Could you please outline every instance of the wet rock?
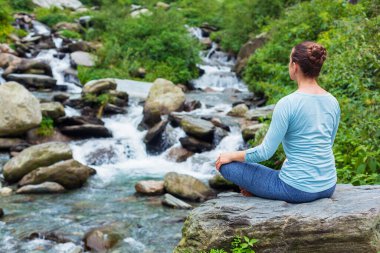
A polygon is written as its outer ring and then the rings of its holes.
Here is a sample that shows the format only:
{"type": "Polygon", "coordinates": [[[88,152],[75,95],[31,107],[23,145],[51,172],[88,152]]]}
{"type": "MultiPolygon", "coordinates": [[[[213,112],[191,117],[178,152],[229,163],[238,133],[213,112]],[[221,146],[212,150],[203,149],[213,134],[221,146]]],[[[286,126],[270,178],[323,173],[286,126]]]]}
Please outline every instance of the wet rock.
{"type": "Polygon", "coordinates": [[[291,204],[283,201],[269,200],[257,197],[245,197],[238,193],[219,193],[218,198],[211,200],[192,210],[184,224],[182,231],[182,239],[175,249],[174,253],[185,252],[195,252],[208,251],[213,248],[230,250],[231,242],[236,234],[243,235],[260,240],[255,246],[256,252],[326,252],[326,248],[330,252],[378,252],[380,243],[379,233],[380,215],[380,186],[355,186],[338,184],[334,194],[331,198],[326,198],[307,203],[297,204],[291,204]]]}
{"type": "Polygon", "coordinates": [[[28,144],[25,141],[25,140],[18,138],[0,138],[0,150],[9,150],[14,147],[21,145],[23,145],[28,144]]]}
{"type": "Polygon", "coordinates": [[[250,40],[241,47],[239,52],[237,58],[233,71],[237,73],[239,75],[241,75],[251,55],[259,48],[264,45],[268,38],[268,36],[266,33],[262,33],[257,36],[254,39],[250,40]]]}
{"type": "Polygon", "coordinates": [[[269,106],[255,108],[250,110],[245,114],[245,118],[248,120],[256,120],[261,119],[259,118],[265,119],[269,118],[272,113],[274,109],[274,105],[267,105],[269,106]]]}
{"type": "Polygon", "coordinates": [[[0,188],[0,196],[10,196],[12,194],[13,190],[11,188],[7,187],[2,187],[4,188],[0,188]]]}
{"type": "Polygon", "coordinates": [[[54,242],[58,244],[62,244],[70,242],[70,240],[64,236],[55,232],[33,232],[26,238],[24,239],[30,240],[41,239],[48,240],[54,242]]]}
{"type": "Polygon", "coordinates": [[[109,78],[105,79],[93,80],[86,83],[83,88],[83,93],[85,94],[89,93],[98,95],[99,94],[103,93],[110,90],[116,90],[117,86],[117,84],[115,80],[111,78],[109,78]]]}
{"type": "Polygon", "coordinates": [[[26,134],[26,138],[27,142],[34,145],[39,144],[50,142],[67,142],[71,141],[71,138],[62,134],[59,130],[54,128],[52,134],[47,136],[41,135],[38,128],[36,128],[29,130],[26,134]]]}
{"type": "Polygon", "coordinates": [[[104,108],[103,113],[105,115],[106,115],[123,114],[127,112],[124,108],[108,103],[104,108]]]}
{"type": "Polygon", "coordinates": [[[172,82],[164,79],[159,78],[154,81],[154,83],[149,92],[147,100],[145,101],[144,110],[144,114],[153,110],[159,110],[161,113],[161,115],[170,113],[176,111],[182,110],[185,100],[185,95],[181,89],[173,84],[172,82]]]}
{"type": "Polygon", "coordinates": [[[201,102],[197,100],[192,100],[190,101],[185,101],[184,106],[184,111],[188,112],[198,109],[202,107],[201,102]]]}
{"type": "Polygon", "coordinates": [[[171,149],[170,149],[167,155],[167,158],[176,162],[183,162],[185,161],[194,154],[194,153],[184,148],[180,147],[175,147],[171,149]]]}
{"type": "Polygon", "coordinates": [[[191,209],[192,207],[192,206],[185,202],[177,198],[170,194],[166,193],[163,198],[162,200],[162,204],[169,207],[173,208],[182,209],[191,209]]]}
{"type": "Polygon", "coordinates": [[[12,81],[17,82],[23,85],[28,88],[43,89],[51,89],[55,88],[57,81],[57,80],[51,77],[46,75],[32,74],[10,74],[6,76],[6,80],[8,81],[12,81]]]}
{"type": "Polygon", "coordinates": [[[247,105],[245,104],[241,104],[234,106],[227,114],[227,115],[235,117],[244,117],[246,113],[247,113],[249,109],[247,105]]]}
{"type": "Polygon", "coordinates": [[[214,193],[208,186],[198,179],[192,176],[184,174],[180,174],[175,172],[168,172],[164,178],[164,182],[165,190],[169,193],[179,197],[195,201],[203,201],[212,197],[213,197],[214,193]]]}
{"type": "Polygon", "coordinates": [[[66,116],[57,119],[56,124],[59,127],[69,126],[80,125],[90,124],[97,125],[104,125],[104,122],[101,120],[95,117],[79,116],[66,116]]]}
{"type": "Polygon", "coordinates": [[[41,7],[46,8],[56,7],[61,8],[67,8],[75,10],[81,7],[82,7],[82,3],[78,0],[33,0],[33,3],[41,7]]]}
{"type": "Polygon", "coordinates": [[[23,186],[31,184],[40,184],[46,182],[55,182],[61,185],[67,189],[75,189],[81,187],[85,183],[92,172],[92,169],[82,164],[75,160],[71,159],[69,160],[61,161],[46,167],[39,167],[23,177],[19,183],[19,186],[23,186]]]}
{"type": "Polygon", "coordinates": [[[0,208],[0,217],[1,219],[4,215],[4,212],[2,208],[0,208]]]}
{"type": "Polygon", "coordinates": [[[161,111],[156,108],[152,108],[151,110],[145,111],[144,110],[144,115],[142,120],[138,127],[140,131],[148,129],[154,126],[160,122],[161,122],[161,111]]]}
{"type": "Polygon", "coordinates": [[[228,132],[225,130],[221,128],[217,127],[218,128],[215,128],[213,141],[213,145],[216,146],[222,141],[222,139],[228,136],[228,132]]]}
{"type": "Polygon", "coordinates": [[[179,140],[183,148],[184,147],[186,149],[195,153],[200,153],[205,151],[209,151],[213,149],[214,147],[211,143],[196,139],[197,138],[189,137],[183,137],[179,139],[179,140]]]}
{"type": "Polygon", "coordinates": [[[211,178],[210,178],[208,182],[211,188],[219,190],[239,190],[239,187],[233,183],[227,180],[219,173],[217,173],[211,178]]]}
{"type": "Polygon", "coordinates": [[[46,194],[57,193],[61,193],[65,191],[65,188],[61,185],[57,183],[53,182],[44,182],[44,183],[36,185],[27,185],[20,188],[15,192],[18,194],[46,194]]]}
{"type": "Polygon", "coordinates": [[[169,119],[171,123],[171,124],[173,127],[177,127],[179,126],[181,121],[184,117],[185,115],[183,113],[177,112],[173,112],[169,114],[169,119]]]}
{"type": "Polygon", "coordinates": [[[154,145],[162,136],[162,134],[164,131],[168,122],[167,120],[163,120],[150,129],[149,129],[144,138],[144,143],[148,144],[149,145],[154,145]]]}
{"type": "MultiPolygon", "coordinates": [[[[3,72],[2,76],[6,78],[9,74],[14,73],[26,73],[30,72],[39,71],[39,73],[42,73],[48,76],[52,76],[52,71],[50,65],[46,62],[42,60],[31,59],[21,58],[11,54],[7,53],[1,53],[0,56],[0,68],[4,68],[4,72],[3,72]]],[[[24,48],[24,50],[28,51],[28,48],[24,48]]],[[[40,39],[39,37],[38,40],[40,39]]],[[[19,52],[18,48],[17,49],[19,52]]]]}
{"type": "Polygon", "coordinates": [[[74,137],[84,138],[99,137],[112,137],[112,133],[105,127],[101,125],[87,124],[82,124],[84,125],[79,125],[65,126],[60,128],[61,132],[66,135],[74,137]]]}
{"type": "Polygon", "coordinates": [[[86,164],[91,165],[100,166],[98,165],[115,163],[117,162],[117,154],[111,145],[110,147],[98,148],[91,152],[85,157],[86,161],[86,164]]]}
{"type": "Polygon", "coordinates": [[[146,180],[142,180],[144,181],[140,181],[135,184],[135,188],[136,192],[147,195],[159,195],[164,193],[164,181],[146,180]]]}
{"type": "Polygon", "coordinates": [[[70,56],[73,62],[77,65],[82,66],[91,67],[95,65],[95,61],[96,59],[95,55],[91,54],[87,52],[81,51],[78,51],[71,53],[70,56]]]}
{"type": "Polygon", "coordinates": [[[5,180],[11,183],[17,182],[19,180],[24,176],[34,170],[40,167],[44,166],[48,166],[59,161],[73,158],[72,157],[72,152],[69,145],[65,143],[55,142],[51,142],[38,145],[32,146],[23,150],[21,153],[14,157],[5,164],[3,168],[3,173],[5,180]]]}
{"type": "Polygon", "coordinates": [[[40,104],[42,116],[49,117],[53,119],[57,119],[57,118],[65,116],[65,110],[62,104],[58,102],[45,102],[47,103],[42,103],[40,104]]]}
{"type": "Polygon", "coordinates": [[[86,249],[91,251],[92,252],[107,252],[113,247],[122,239],[120,235],[115,232],[112,227],[104,227],[102,228],[97,228],[90,231],[85,235],[84,240],[85,245],[86,249]]]}
{"type": "Polygon", "coordinates": [[[70,98],[69,94],[65,93],[57,93],[59,94],[55,94],[53,97],[53,100],[58,102],[62,103],[69,99],[70,98]]]}
{"type": "Polygon", "coordinates": [[[261,128],[265,126],[265,124],[253,124],[255,125],[250,125],[243,128],[242,130],[242,134],[243,140],[247,142],[248,140],[253,139],[254,139],[256,132],[261,129],[261,128]]]}
{"type": "Polygon", "coordinates": [[[230,127],[227,124],[223,123],[221,119],[219,118],[214,117],[210,120],[214,125],[215,126],[221,128],[229,132],[230,131],[230,127]]]}
{"type": "Polygon", "coordinates": [[[8,82],[0,85],[0,115],[2,115],[0,118],[0,136],[7,136],[23,134],[26,131],[39,125],[42,119],[39,101],[34,95],[27,90],[21,85],[15,82],[8,82]]]}
{"type": "Polygon", "coordinates": [[[195,118],[190,116],[183,116],[182,120],[181,120],[180,124],[182,128],[188,135],[199,139],[205,141],[209,141],[210,143],[213,139],[214,131],[214,125],[210,122],[199,118],[195,118]]]}

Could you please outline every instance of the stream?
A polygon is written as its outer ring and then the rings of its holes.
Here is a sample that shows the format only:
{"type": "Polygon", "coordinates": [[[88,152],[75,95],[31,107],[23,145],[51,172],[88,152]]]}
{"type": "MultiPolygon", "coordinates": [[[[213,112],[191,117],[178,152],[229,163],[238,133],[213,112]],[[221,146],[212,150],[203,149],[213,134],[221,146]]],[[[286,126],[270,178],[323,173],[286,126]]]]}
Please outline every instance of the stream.
{"type": "MultiPolygon", "coordinates": [[[[130,92],[130,99],[126,113],[103,118],[105,125],[113,134],[113,138],[95,138],[69,142],[75,159],[97,170],[97,174],[91,177],[85,186],[80,189],[57,195],[13,195],[6,197],[0,197],[0,206],[6,214],[0,222],[0,253],[26,252],[33,253],[41,252],[62,253],[77,252],[77,246],[83,246],[83,235],[93,228],[111,224],[122,237],[119,244],[111,251],[124,253],[155,252],[165,253],[172,251],[181,238],[181,228],[189,210],[170,209],[161,205],[160,197],[136,196],[134,186],[137,181],[152,179],[161,180],[166,173],[172,171],[193,175],[205,182],[215,174],[214,159],[222,151],[238,149],[244,145],[239,125],[231,127],[231,131],[214,150],[193,155],[186,162],[178,163],[170,161],[166,158],[168,150],[159,155],[148,154],[143,140],[146,131],[140,131],[136,128],[143,118],[141,101],[146,95],[148,88],[129,90],[135,81],[118,80],[118,89],[130,92]],[[41,236],[53,232],[71,241],[58,243],[41,236]],[[41,234],[33,239],[27,238],[34,232],[41,234]]],[[[231,70],[235,60],[217,49],[214,42],[210,50],[201,51],[202,62],[198,67],[204,70],[204,74],[191,82],[197,89],[186,94],[187,99],[196,99],[202,103],[202,107],[188,113],[196,115],[209,115],[225,117],[227,113],[232,107],[231,94],[222,91],[227,88],[233,88],[242,91],[237,95],[242,98],[252,96],[243,82],[241,82],[231,70]],[[200,90],[209,87],[216,92],[205,92],[200,90]]],[[[81,91],[81,87],[67,81],[63,76],[63,71],[70,66],[70,57],[67,53],[62,59],[56,58],[57,49],[47,49],[42,51],[34,58],[47,60],[52,67],[54,77],[60,85],[66,86],[71,98],[78,97],[81,91]]],[[[168,124],[169,138],[175,142],[174,146],[180,146],[178,139],[186,135],[181,128],[173,128],[168,124]]],[[[34,21],[34,29],[29,36],[48,32],[46,27],[34,21]]],[[[38,98],[51,98],[55,92],[32,92],[38,98]]],[[[65,110],[67,116],[80,115],[80,111],[66,106],[65,110]]],[[[201,40],[202,36],[199,28],[191,28],[190,33],[201,40]]],[[[0,153],[0,168],[9,158],[8,153],[0,153]]],[[[54,38],[55,46],[60,47],[61,43],[60,38],[54,38]]],[[[198,206],[197,202],[191,205],[198,206]]],[[[6,82],[0,78],[1,83],[6,82]]]]}

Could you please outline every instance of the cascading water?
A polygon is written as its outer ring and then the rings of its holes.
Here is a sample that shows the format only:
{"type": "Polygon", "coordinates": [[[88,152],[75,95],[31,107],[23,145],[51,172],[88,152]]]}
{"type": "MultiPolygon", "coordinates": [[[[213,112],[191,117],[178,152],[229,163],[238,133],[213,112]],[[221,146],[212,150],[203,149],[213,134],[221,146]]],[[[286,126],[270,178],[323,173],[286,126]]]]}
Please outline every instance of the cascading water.
{"type": "MultiPolygon", "coordinates": [[[[193,155],[186,162],[176,163],[166,159],[168,151],[158,155],[147,154],[145,145],[142,141],[146,131],[139,131],[137,127],[142,118],[142,108],[138,97],[131,97],[126,113],[104,118],[105,125],[113,134],[113,138],[94,138],[70,142],[75,159],[96,169],[98,173],[91,178],[85,187],[65,194],[55,195],[14,195],[0,199],[0,207],[4,208],[7,214],[0,224],[0,252],[74,252],[76,245],[81,245],[82,235],[92,228],[117,223],[119,233],[124,237],[113,252],[133,253],[144,252],[171,252],[180,239],[182,223],[189,211],[170,209],[162,206],[158,197],[141,197],[135,195],[134,185],[137,181],[149,179],[162,179],[166,172],[173,171],[192,175],[205,181],[215,173],[214,162],[217,155],[222,151],[238,149],[243,143],[239,126],[232,126],[230,132],[214,150],[193,155]],[[71,240],[67,243],[57,243],[41,238],[30,240],[25,239],[34,231],[45,233],[53,232],[71,240]]],[[[234,62],[227,55],[212,48],[209,52],[202,52],[202,63],[199,67],[205,70],[205,74],[192,82],[199,88],[208,87],[220,91],[226,88],[235,88],[246,92],[246,87],[230,69],[234,62]]],[[[231,108],[231,102],[220,99],[217,95],[196,92],[187,94],[188,99],[198,99],[203,103],[201,108],[188,113],[192,115],[210,115],[224,117],[231,108]]],[[[64,82],[62,70],[70,66],[69,54],[61,59],[54,57],[57,49],[41,50],[37,58],[48,60],[52,66],[54,76],[60,84],[68,85],[71,96],[76,96],[80,90],[76,85],[64,82]]],[[[168,125],[169,138],[175,141],[174,146],[180,146],[178,139],[186,134],[179,128],[172,128],[168,125]]],[[[66,106],[65,110],[67,115],[79,115],[80,111],[66,106]]],[[[10,158],[7,154],[0,154],[0,161],[4,162],[10,158]]],[[[45,95],[35,92],[40,97],[45,95]]],[[[193,30],[199,34],[198,29],[193,30]]]]}

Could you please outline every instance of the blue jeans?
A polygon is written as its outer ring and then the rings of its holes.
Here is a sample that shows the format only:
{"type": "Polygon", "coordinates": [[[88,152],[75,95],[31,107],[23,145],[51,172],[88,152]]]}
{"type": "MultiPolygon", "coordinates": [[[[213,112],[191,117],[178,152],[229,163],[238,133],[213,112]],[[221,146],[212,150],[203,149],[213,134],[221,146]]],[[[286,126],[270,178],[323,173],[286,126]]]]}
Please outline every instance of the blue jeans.
{"type": "Polygon", "coordinates": [[[335,190],[336,185],[324,191],[313,193],[305,192],[297,189],[283,182],[279,177],[279,171],[272,169],[260,164],[256,163],[230,162],[232,163],[225,164],[220,167],[220,172],[224,178],[231,182],[232,182],[256,196],[268,199],[281,200],[291,203],[299,203],[310,202],[318,199],[331,197],[335,190]]]}

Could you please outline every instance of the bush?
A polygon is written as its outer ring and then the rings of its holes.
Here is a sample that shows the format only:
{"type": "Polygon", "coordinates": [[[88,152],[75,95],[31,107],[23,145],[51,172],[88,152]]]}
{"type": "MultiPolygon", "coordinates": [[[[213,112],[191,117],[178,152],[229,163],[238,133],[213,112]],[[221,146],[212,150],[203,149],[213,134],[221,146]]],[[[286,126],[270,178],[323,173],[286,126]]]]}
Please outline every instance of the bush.
{"type": "Polygon", "coordinates": [[[244,78],[251,90],[257,94],[266,95],[269,99],[269,103],[273,103],[296,89],[296,84],[289,79],[287,67],[291,50],[296,44],[305,40],[313,40],[321,43],[327,48],[328,58],[323,68],[319,82],[324,88],[337,97],[341,108],[341,121],[335,141],[334,150],[339,183],[368,184],[380,183],[380,137],[380,132],[378,128],[380,115],[379,75],[380,63],[378,56],[380,52],[378,27],[380,23],[378,8],[374,8],[372,1],[362,1],[355,5],[348,4],[347,1],[335,1],[319,0],[310,2],[304,2],[289,8],[281,18],[273,21],[264,28],[271,36],[270,41],[257,51],[250,59],[244,74],[244,78]]]}
{"type": "Polygon", "coordinates": [[[12,9],[18,11],[32,11],[35,6],[32,1],[33,0],[8,0],[12,9]]]}
{"type": "Polygon", "coordinates": [[[7,39],[7,37],[12,30],[11,21],[12,21],[11,14],[11,10],[6,0],[0,0],[0,7],[1,5],[0,12],[0,42],[5,42],[7,39]]]}
{"type": "Polygon", "coordinates": [[[37,131],[38,135],[45,136],[51,136],[54,132],[54,122],[52,118],[44,116],[37,131]]]}

